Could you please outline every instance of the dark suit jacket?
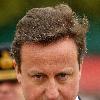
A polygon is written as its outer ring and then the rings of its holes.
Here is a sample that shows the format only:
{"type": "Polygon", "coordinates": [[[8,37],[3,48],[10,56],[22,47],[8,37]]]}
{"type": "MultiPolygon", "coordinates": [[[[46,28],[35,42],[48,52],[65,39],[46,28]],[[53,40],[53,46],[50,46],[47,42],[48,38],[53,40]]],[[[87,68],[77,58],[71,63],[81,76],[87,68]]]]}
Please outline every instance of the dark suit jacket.
{"type": "Polygon", "coordinates": [[[81,99],[78,95],[79,100],[81,100],[81,99]]]}

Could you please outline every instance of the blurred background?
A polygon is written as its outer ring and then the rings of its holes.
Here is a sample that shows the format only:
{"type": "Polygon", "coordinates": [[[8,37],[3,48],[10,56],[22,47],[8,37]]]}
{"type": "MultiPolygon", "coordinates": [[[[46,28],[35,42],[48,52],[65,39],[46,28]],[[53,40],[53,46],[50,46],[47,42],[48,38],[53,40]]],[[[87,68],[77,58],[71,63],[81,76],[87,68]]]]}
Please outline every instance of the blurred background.
{"type": "Polygon", "coordinates": [[[17,23],[19,19],[23,17],[28,10],[34,7],[42,7],[55,5],[61,3],[66,3],[71,6],[74,11],[80,16],[84,16],[85,15],[88,17],[89,21],[89,27],[90,25],[89,31],[87,34],[87,55],[85,58],[85,60],[83,66],[82,78],[80,84],[80,94],[82,98],[85,98],[82,100],[100,100],[100,0],[0,0],[0,49],[4,48],[5,47],[10,47],[11,43],[13,39],[16,26],[17,23]]]}

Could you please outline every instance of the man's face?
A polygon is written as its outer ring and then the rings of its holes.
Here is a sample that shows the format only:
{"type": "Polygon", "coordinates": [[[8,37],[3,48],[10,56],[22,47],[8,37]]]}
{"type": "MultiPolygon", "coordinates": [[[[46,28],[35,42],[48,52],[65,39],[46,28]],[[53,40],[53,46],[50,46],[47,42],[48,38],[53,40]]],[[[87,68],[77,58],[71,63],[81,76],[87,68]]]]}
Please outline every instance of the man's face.
{"type": "Polygon", "coordinates": [[[23,45],[21,51],[21,74],[20,72],[18,73],[17,71],[17,77],[18,79],[21,83],[26,100],[75,100],[76,96],[78,95],[79,87],[79,82],[81,71],[79,70],[79,66],[77,58],[77,49],[75,44],[72,39],[65,38],[65,39],[60,40],[55,43],[52,43],[46,46],[41,45],[37,44],[31,44],[33,43],[23,45]]]}
{"type": "Polygon", "coordinates": [[[0,82],[0,100],[24,100],[22,99],[23,97],[20,86],[17,82],[18,81],[11,80],[13,81],[6,81],[0,82]]]}

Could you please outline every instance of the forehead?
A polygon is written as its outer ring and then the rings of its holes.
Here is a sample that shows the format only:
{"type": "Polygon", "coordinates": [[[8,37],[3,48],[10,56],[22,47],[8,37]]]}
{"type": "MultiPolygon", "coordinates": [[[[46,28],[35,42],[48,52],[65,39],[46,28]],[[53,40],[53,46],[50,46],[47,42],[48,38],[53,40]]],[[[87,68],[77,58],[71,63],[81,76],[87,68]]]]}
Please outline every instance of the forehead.
{"type": "Polygon", "coordinates": [[[22,46],[21,53],[21,58],[23,62],[25,58],[26,60],[28,56],[29,57],[31,57],[28,59],[36,59],[40,60],[41,63],[41,59],[45,59],[51,61],[53,60],[51,59],[55,60],[53,58],[55,57],[57,59],[61,58],[62,59],[61,57],[66,57],[67,59],[66,55],[67,56],[71,59],[73,59],[73,60],[77,58],[77,49],[76,45],[73,40],[68,38],[63,38],[65,39],[62,39],[58,41],[54,42],[56,43],[51,43],[45,46],[45,45],[31,43],[27,43],[22,46]]]}
{"type": "Polygon", "coordinates": [[[69,38],[63,38],[65,39],[61,39],[55,42],[51,43],[47,45],[43,45],[39,43],[35,44],[37,43],[25,43],[22,45],[21,54],[23,54],[23,52],[27,52],[29,54],[28,50],[29,52],[30,50],[30,53],[34,52],[35,53],[43,53],[56,52],[60,52],[61,55],[62,51],[66,51],[64,50],[71,51],[73,53],[77,53],[77,47],[75,43],[73,42],[75,41],[69,38]]]}
{"type": "Polygon", "coordinates": [[[77,48],[73,40],[68,38],[67,38],[57,41],[54,43],[49,44],[45,46],[40,44],[35,44],[29,43],[25,44],[22,46],[21,55],[21,68],[26,71],[30,70],[34,70],[44,72],[49,73],[49,74],[62,71],[66,70],[73,69],[78,68],[77,65],[78,65],[77,56],[77,48]]]}

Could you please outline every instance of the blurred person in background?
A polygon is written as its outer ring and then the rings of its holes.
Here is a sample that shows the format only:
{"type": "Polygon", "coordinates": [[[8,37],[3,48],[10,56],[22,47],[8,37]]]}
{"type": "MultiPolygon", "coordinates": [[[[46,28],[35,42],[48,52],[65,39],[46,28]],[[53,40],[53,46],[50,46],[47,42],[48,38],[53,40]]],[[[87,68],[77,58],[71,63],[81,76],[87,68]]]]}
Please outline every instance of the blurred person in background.
{"type": "Polygon", "coordinates": [[[23,97],[20,86],[16,78],[16,76],[14,68],[13,60],[10,55],[9,52],[9,48],[7,47],[1,47],[0,50],[0,100],[24,100],[23,97]]]}
{"type": "Polygon", "coordinates": [[[25,16],[21,19],[17,25],[16,32],[12,46],[12,54],[15,59],[16,63],[16,67],[15,65],[18,80],[22,87],[25,99],[26,100],[80,100],[79,95],[78,97],[79,91],[79,83],[81,75],[82,68],[82,64],[86,48],[86,33],[88,29],[88,22],[86,17],[79,19],[68,5],[60,4],[60,5],[53,7],[38,8],[34,8],[28,11],[25,16]]]}

